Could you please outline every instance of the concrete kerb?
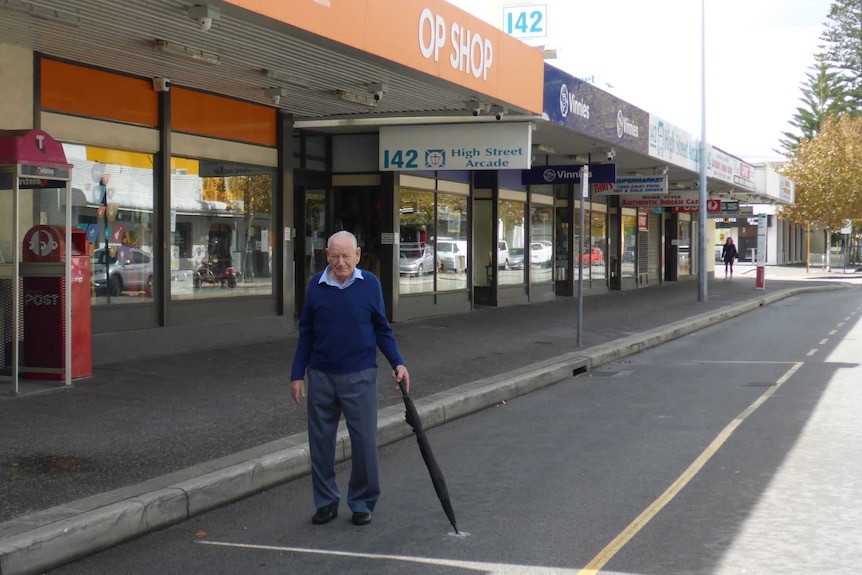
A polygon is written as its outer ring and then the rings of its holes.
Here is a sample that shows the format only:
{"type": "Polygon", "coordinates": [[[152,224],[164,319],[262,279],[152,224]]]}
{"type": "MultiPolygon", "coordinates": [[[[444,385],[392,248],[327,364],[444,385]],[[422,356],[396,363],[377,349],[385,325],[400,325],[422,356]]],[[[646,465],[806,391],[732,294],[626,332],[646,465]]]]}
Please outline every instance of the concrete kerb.
{"type": "MultiPolygon", "coordinates": [[[[26,575],[40,573],[220,506],[308,474],[310,467],[306,434],[300,434],[243,452],[255,456],[237,463],[237,454],[219,460],[199,466],[202,473],[182,481],[77,513],[75,502],[34,515],[62,518],[34,526],[32,516],[5,523],[3,531],[13,534],[0,540],[0,575],[26,575]],[[14,532],[15,521],[20,521],[20,532],[14,532]]],[[[416,400],[415,405],[426,430],[569,378],[576,371],[589,370],[797,294],[845,289],[845,285],[804,287],[778,291],[625,338],[527,366],[509,373],[480,380],[416,400]]],[[[394,404],[378,413],[379,445],[387,445],[413,434],[404,420],[404,407],[394,404]]],[[[339,462],[350,458],[349,436],[343,427],[338,436],[339,462]]],[[[159,481],[150,480],[144,484],[157,486],[159,481]]],[[[111,500],[110,493],[99,496],[111,500]]],[[[128,493],[129,487],[116,491],[128,493]]]]}

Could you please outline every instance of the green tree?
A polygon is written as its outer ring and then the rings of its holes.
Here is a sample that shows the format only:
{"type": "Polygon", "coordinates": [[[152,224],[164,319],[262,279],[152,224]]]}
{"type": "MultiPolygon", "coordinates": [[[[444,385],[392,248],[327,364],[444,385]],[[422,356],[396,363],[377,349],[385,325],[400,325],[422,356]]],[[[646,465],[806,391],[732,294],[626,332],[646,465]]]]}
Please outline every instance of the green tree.
{"type": "Polygon", "coordinates": [[[819,133],[821,124],[826,116],[836,116],[846,109],[844,92],[839,74],[831,68],[825,53],[821,52],[815,56],[815,63],[810,68],[806,75],[807,81],[801,85],[802,94],[799,99],[803,105],[797,108],[790,123],[796,130],[792,132],[783,132],[784,138],[778,142],[786,153],[792,154],[798,145],[801,138],[810,139],[819,133]]]}
{"type": "Polygon", "coordinates": [[[827,43],[827,55],[832,67],[839,72],[847,98],[845,102],[848,110],[857,113],[862,112],[862,3],[858,0],[835,0],[831,5],[830,10],[821,39],[827,43]]]}

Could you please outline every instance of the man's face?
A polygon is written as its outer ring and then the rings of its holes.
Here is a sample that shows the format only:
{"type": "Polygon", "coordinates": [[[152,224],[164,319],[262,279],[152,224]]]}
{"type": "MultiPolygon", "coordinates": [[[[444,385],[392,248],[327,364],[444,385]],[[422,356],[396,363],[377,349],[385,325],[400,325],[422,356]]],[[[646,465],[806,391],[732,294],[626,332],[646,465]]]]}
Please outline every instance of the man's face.
{"type": "Polygon", "coordinates": [[[343,283],[351,277],[360,259],[360,248],[354,248],[351,241],[347,239],[336,238],[326,250],[327,258],[334,277],[339,283],[343,283]]]}

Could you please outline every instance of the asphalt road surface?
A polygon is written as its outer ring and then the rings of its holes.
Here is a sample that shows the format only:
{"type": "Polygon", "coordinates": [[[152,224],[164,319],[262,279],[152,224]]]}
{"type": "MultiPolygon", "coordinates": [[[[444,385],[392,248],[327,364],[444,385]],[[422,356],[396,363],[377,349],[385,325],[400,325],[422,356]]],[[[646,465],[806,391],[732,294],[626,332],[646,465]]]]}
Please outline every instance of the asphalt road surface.
{"type": "MultiPolygon", "coordinates": [[[[306,477],[53,571],[57,574],[344,574],[622,574],[643,575],[828,573],[854,575],[862,571],[862,417],[862,329],[858,289],[794,297],[428,432],[448,484],[462,534],[456,536],[439,506],[414,440],[406,440],[380,449],[383,492],[371,526],[353,527],[345,500],[337,520],[325,526],[313,526],[310,480],[306,477]]],[[[339,483],[345,491],[349,465],[339,466],[339,483]]]]}

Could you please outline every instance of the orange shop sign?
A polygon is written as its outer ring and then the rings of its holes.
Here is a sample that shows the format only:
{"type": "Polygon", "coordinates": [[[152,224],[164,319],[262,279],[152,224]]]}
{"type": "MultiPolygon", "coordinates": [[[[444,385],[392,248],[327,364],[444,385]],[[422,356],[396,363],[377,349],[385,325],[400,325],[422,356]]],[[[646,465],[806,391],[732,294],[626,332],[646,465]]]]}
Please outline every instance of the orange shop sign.
{"type": "Polygon", "coordinates": [[[225,2],[393,62],[442,79],[535,113],[541,113],[543,106],[544,62],[542,52],[506,34],[497,28],[442,0],[372,0],[337,2],[333,0],[294,0],[290,2],[278,2],[271,0],[225,0],[225,2]]]}

